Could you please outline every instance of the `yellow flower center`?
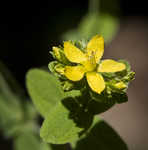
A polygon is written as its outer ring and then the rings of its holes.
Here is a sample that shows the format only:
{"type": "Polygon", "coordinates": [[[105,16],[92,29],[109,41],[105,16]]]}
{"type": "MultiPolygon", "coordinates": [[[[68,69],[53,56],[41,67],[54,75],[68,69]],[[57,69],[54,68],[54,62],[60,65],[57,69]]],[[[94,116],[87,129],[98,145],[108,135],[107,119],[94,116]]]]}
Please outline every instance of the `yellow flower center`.
{"type": "Polygon", "coordinates": [[[96,68],[96,64],[97,66],[95,59],[95,54],[93,51],[92,54],[88,56],[86,53],[87,60],[82,62],[81,64],[83,65],[86,71],[87,72],[94,71],[96,68]]]}

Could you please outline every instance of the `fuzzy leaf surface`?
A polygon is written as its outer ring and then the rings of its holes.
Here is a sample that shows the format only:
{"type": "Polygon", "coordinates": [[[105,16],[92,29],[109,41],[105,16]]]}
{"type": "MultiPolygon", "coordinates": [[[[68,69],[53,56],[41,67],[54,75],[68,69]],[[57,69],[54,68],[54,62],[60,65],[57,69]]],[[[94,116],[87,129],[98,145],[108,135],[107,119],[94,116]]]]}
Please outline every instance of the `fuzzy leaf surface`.
{"type": "Polygon", "coordinates": [[[80,131],[82,131],[82,128],[77,127],[75,122],[71,119],[69,117],[69,111],[61,104],[63,103],[59,103],[54,109],[54,110],[50,112],[43,123],[42,128],[41,126],[40,134],[44,141],[49,143],[56,144],[62,144],[74,141],[78,139],[80,131]]]}
{"type": "Polygon", "coordinates": [[[27,74],[27,85],[28,91],[37,109],[43,117],[47,116],[49,112],[61,99],[63,96],[62,90],[60,88],[60,84],[56,77],[52,75],[48,72],[38,69],[31,69],[27,74]]]}

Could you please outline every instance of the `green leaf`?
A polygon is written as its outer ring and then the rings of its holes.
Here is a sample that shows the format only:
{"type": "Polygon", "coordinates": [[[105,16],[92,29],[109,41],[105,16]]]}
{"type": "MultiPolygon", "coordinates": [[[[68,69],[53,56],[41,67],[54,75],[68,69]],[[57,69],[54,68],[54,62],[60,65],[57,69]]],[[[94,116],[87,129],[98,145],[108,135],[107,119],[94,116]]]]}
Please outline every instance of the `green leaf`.
{"type": "Polygon", "coordinates": [[[104,91],[100,94],[98,94],[92,91],[90,91],[91,98],[96,101],[100,103],[104,103],[109,104],[115,103],[115,99],[112,98],[112,95],[109,94],[105,91],[104,91]]]}
{"type": "Polygon", "coordinates": [[[110,42],[117,32],[117,31],[119,27],[119,22],[117,18],[108,14],[92,13],[88,13],[87,15],[82,18],[77,29],[73,29],[63,34],[62,38],[65,40],[70,40],[68,39],[75,40],[80,40],[84,38],[88,40],[89,39],[93,36],[99,33],[101,35],[104,37],[105,42],[110,42]]]}
{"type": "Polygon", "coordinates": [[[43,123],[42,127],[41,128],[40,134],[44,141],[47,142],[54,144],[62,144],[74,141],[78,139],[80,131],[82,131],[82,128],[77,127],[75,122],[71,119],[69,117],[69,112],[60,102],[54,109],[54,110],[50,112],[43,123]]]}
{"type": "Polygon", "coordinates": [[[31,133],[25,133],[21,135],[16,138],[14,142],[14,150],[52,150],[52,149],[51,146],[50,148],[48,144],[41,142],[41,141],[38,136],[31,133]]]}
{"type": "MultiPolygon", "coordinates": [[[[117,92],[113,92],[110,94],[106,93],[106,91],[101,93],[102,94],[97,94],[91,91],[90,93],[93,100],[94,100],[100,103],[100,107],[102,102],[102,107],[105,107],[101,109],[103,109],[112,107],[115,103],[123,103],[128,101],[128,98],[125,92],[121,91],[117,92]]],[[[96,105],[95,107],[97,107],[97,102],[96,105]]]]}
{"type": "Polygon", "coordinates": [[[109,109],[114,106],[115,102],[113,101],[109,101],[108,103],[98,102],[100,101],[91,100],[88,105],[88,109],[91,113],[95,115],[98,114],[102,113],[108,110],[109,109]]]}
{"type": "Polygon", "coordinates": [[[23,104],[24,106],[24,120],[27,121],[32,121],[36,122],[38,120],[36,120],[38,116],[38,114],[35,108],[31,102],[32,101],[27,101],[23,104]]]}
{"type": "Polygon", "coordinates": [[[99,18],[99,24],[100,22],[99,29],[100,32],[99,33],[104,37],[105,41],[109,42],[110,41],[111,41],[113,37],[114,37],[117,32],[119,28],[119,22],[117,18],[108,14],[102,14],[99,18]]]}
{"type": "Polygon", "coordinates": [[[108,150],[128,150],[127,146],[126,145],[122,139],[120,137],[106,122],[102,120],[100,120],[95,124],[94,124],[87,136],[80,140],[74,145],[75,149],[76,150],[108,150]]]}
{"type": "Polygon", "coordinates": [[[48,114],[61,99],[63,96],[62,90],[61,90],[59,81],[58,81],[56,77],[52,75],[48,72],[38,69],[31,69],[27,74],[27,78],[26,76],[27,81],[27,85],[28,91],[37,109],[41,114],[44,117],[48,115],[48,114]]]}
{"type": "Polygon", "coordinates": [[[97,122],[102,121],[102,119],[101,119],[97,116],[95,117],[94,118],[92,124],[87,131],[86,133],[85,131],[85,134],[83,136],[79,138],[79,140],[73,142],[69,144],[71,144],[72,149],[76,149],[77,142],[81,141],[81,139],[83,139],[87,137],[89,133],[97,122]]]}
{"type": "MultiPolygon", "coordinates": [[[[0,97],[0,127],[3,131],[3,135],[6,137],[8,137],[13,136],[9,133],[11,132],[13,127],[14,127],[22,121],[22,114],[23,116],[22,111],[20,105],[14,105],[9,101],[7,99],[4,95],[1,94],[0,97]]],[[[12,101],[14,100],[15,102],[15,99],[11,99],[12,101]]]]}
{"type": "Polygon", "coordinates": [[[78,29],[78,33],[80,33],[81,37],[85,38],[84,37],[88,39],[96,34],[98,34],[99,30],[99,20],[98,22],[99,14],[97,13],[90,13],[92,14],[87,14],[87,15],[83,17],[81,21],[78,29]]]}
{"type": "Polygon", "coordinates": [[[5,76],[2,75],[0,71],[0,127],[3,131],[4,136],[9,137],[13,135],[11,134],[12,128],[21,122],[22,122],[23,115],[23,111],[22,106],[20,102],[20,97],[17,95],[13,93],[5,79],[5,76]]]}

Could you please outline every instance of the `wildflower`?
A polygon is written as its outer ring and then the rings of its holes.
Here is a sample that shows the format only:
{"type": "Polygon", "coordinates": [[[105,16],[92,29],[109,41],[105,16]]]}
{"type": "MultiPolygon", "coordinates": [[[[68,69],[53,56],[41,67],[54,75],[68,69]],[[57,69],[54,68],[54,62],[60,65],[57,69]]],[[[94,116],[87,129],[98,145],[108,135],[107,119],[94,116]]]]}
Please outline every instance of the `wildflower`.
{"type": "Polygon", "coordinates": [[[104,40],[102,36],[96,35],[89,41],[84,52],[82,51],[69,41],[64,42],[64,53],[67,59],[72,63],[76,64],[78,64],[74,66],[66,65],[64,68],[64,74],[69,80],[73,81],[77,81],[81,80],[84,76],[85,74],[88,84],[93,91],[99,94],[105,89],[105,83],[102,73],[113,73],[117,72],[122,71],[127,68],[126,67],[125,64],[109,59],[104,60],[100,61],[101,57],[102,58],[104,51],[104,40]]]}

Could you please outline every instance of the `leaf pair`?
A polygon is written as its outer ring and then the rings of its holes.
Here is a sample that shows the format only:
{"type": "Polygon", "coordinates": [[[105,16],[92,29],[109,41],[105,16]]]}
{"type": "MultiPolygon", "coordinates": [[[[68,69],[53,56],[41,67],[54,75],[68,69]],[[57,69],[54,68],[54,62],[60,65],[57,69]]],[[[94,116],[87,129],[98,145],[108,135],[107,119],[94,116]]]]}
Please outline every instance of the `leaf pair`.
{"type": "Polygon", "coordinates": [[[93,100],[91,101],[89,95],[88,97],[86,92],[83,97],[78,91],[65,92],[65,93],[61,91],[61,87],[59,82],[56,77],[45,71],[37,69],[33,69],[28,72],[27,77],[27,85],[29,93],[35,105],[40,113],[45,119],[41,128],[40,134],[44,141],[50,143],[54,144],[58,144],[71,143],[76,150],[85,149],[103,150],[111,148],[112,149],[127,150],[127,147],[118,135],[104,121],[98,120],[92,125],[94,115],[105,111],[115,104],[114,103],[108,104],[103,103],[93,100]]]}
{"type": "MultiPolygon", "coordinates": [[[[68,118],[69,112],[61,103],[61,99],[68,95],[64,94],[60,88],[60,84],[56,77],[55,77],[48,73],[48,72],[36,69],[32,69],[27,75],[27,85],[30,95],[31,96],[34,103],[40,113],[45,119],[45,120],[41,129],[41,136],[45,141],[56,144],[60,144],[70,142],[77,139],[78,138],[78,134],[82,129],[78,127],[76,127],[75,123],[70,119],[68,118]]],[[[74,95],[78,93],[76,92],[71,92],[70,91],[69,96],[73,96],[74,95]]]]}

